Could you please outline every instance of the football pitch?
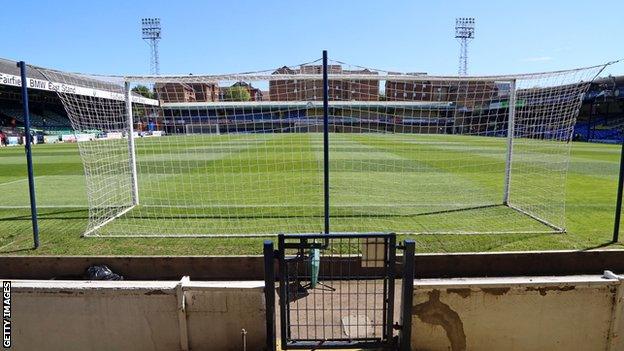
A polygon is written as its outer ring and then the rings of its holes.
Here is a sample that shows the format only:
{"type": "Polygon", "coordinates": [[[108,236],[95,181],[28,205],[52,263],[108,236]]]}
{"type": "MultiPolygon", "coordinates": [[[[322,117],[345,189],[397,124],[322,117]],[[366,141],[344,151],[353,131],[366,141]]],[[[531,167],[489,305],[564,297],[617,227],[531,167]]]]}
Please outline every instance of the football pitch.
{"type": "MultiPolygon", "coordinates": [[[[331,134],[330,158],[332,231],[394,231],[415,238],[418,252],[453,252],[582,249],[608,246],[611,238],[619,162],[620,146],[573,142],[567,183],[565,235],[541,233],[543,225],[508,208],[496,206],[478,207],[499,202],[503,185],[505,146],[504,138],[459,137],[442,135],[394,135],[391,139],[381,136],[345,134],[331,134]],[[466,234],[483,229],[493,232],[513,231],[518,233],[466,234]],[[429,231],[460,234],[417,234],[429,231]]],[[[191,234],[201,230],[221,234],[293,232],[320,232],[323,227],[322,137],[319,133],[297,134],[276,134],[166,137],[137,139],[137,163],[141,204],[125,216],[105,226],[107,233],[117,230],[148,236],[151,229],[166,234],[191,234]]],[[[35,145],[33,150],[41,242],[41,248],[33,252],[24,151],[22,146],[0,148],[0,254],[122,255],[215,255],[260,254],[263,238],[81,238],[89,218],[83,167],[76,144],[35,145]]]]}

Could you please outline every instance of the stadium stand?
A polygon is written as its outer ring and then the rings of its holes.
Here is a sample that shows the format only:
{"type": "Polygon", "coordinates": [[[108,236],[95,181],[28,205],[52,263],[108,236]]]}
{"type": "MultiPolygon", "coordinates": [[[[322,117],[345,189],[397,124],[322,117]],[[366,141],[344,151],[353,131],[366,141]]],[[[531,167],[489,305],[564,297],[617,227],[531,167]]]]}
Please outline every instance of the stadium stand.
{"type": "MultiPolygon", "coordinates": [[[[31,127],[37,134],[46,135],[73,134],[72,126],[64,107],[57,94],[53,91],[37,89],[29,89],[29,98],[31,127]]],[[[19,135],[23,134],[24,125],[19,80],[19,70],[15,61],[0,59],[0,130],[9,135],[19,135]]],[[[45,81],[49,80],[36,69],[28,69],[28,77],[45,81]]],[[[71,75],[72,80],[78,82],[82,80],[88,82],[88,78],[71,75]]]]}
{"type": "MultiPolygon", "coordinates": [[[[11,82],[12,77],[19,76],[19,71],[14,61],[0,59],[0,127],[6,135],[18,136],[22,134],[24,125],[20,91],[20,87],[14,86],[15,82],[11,82]]],[[[39,133],[46,134],[55,134],[60,132],[71,133],[71,124],[66,114],[63,106],[56,93],[42,90],[29,89],[29,96],[31,124],[32,128],[39,133]]],[[[30,70],[28,76],[29,78],[46,79],[35,70],[30,70]]]]}
{"type": "Polygon", "coordinates": [[[583,105],[577,122],[574,129],[575,136],[575,140],[606,143],[618,143],[624,140],[624,76],[602,78],[595,81],[584,98],[583,105]]]}

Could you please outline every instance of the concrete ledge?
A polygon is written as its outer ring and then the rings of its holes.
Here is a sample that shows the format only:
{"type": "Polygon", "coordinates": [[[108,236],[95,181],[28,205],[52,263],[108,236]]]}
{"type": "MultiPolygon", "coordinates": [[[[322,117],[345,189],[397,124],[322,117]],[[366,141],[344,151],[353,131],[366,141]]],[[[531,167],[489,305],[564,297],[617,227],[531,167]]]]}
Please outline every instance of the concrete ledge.
{"type": "MultiPolygon", "coordinates": [[[[189,276],[193,280],[264,280],[263,258],[258,256],[93,256],[0,256],[1,278],[14,279],[82,279],[87,267],[98,264],[106,264],[114,271],[131,280],[177,280],[184,276],[189,276]]],[[[415,260],[416,277],[423,278],[460,277],[548,276],[561,275],[600,274],[606,269],[620,272],[624,271],[624,250],[598,250],[594,251],[548,251],[526,252],[429,254],[417,254],[415,260]]]]}
{"type": "Polygon", "coordinates": [[[622,309],[622,279],[609,271],[603,276],[516,277],[501,278],[435,279],[418,279],[414,281],[414,293],[411,343],[414,350],[614,350],[623,350],[624,343],[619,336],[624,332],[624,326],[621,322],[622,309]]]}
{"type": "MultiPolygon", "coordinates": [[[[127,290],[132,291],[149,290],[153,290],[157,289],[166,292],[175,293],[175,289],[182,283],[179,281],[90,281],[68,280],[12,280],[12,290],[18,292],[30,290],[35,291],[46,290],[73,289],[83,292],[93,290],[111,290],[120,291],[127,290]]],[[[183,283],[183,287],[190,290],[255,289],[264,289],[264,281],[189,281],[183,283]]]]}
{"type": "Polygon", "coordinates": [[[178,281],[98,281],[12,280],[12,309],[13,349],[18,350],[65,350],[69,347],[78,350],[225,350],[229,351],[240,350],[242,346],[241,331],[245,328],[247,345],[254,350],[262,349],[266,342],[265,324],[266,316],[266,305],[264,299],[264,281],[252,281],[197,282],[185,277],[178,281]]]}
{"type": "Polygon", "coordinates": [[[414,285],[416,289],[429,288],[434,289],[447,287],[450,285],[460,287],[477,287],[481,288],[485,287],[514,286],[552,286],[565,284],[570,285],[582,285],[586,286],[597,285],[620,285],[620,280],[614,277],[608,277],[596,275],[577,275],[575,276],[555,276],[513,277],[473,278],[455,278],[433,279],[414,279],[414,285]]]}

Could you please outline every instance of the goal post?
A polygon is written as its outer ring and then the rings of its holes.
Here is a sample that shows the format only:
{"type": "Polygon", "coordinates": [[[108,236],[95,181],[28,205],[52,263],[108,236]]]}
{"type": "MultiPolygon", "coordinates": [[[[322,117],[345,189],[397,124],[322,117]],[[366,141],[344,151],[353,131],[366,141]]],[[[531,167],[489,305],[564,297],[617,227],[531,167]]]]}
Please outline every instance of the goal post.
{"type": "Polygon", "coordinates": [[[509,104],[508,112],[507,133],[507,149],[505,167],[505,175],[503,197],[503,204],[509,206],[510,190],[510,186],[511,170],[513,150],[514,124],[515,117],[516,99],[516,80],[510,81],[509,104]]]}
{"type": "Polygon", "coordinates": [[[136,161],[135,135],[134,130],[134,123],[131,90],[129,82],[125,82],[124,86],[127,121],[127,126],[128,132],[127,136],[128,142],[128,147],[129,163],[132,188],[132,205],[139,205],[139,196],[138,179],[136,161]]]}
{"type": "Polygon", "coordinates": [[[279,233],[318,233],[324,231],[324,171],[329,168],[331,232],[385,232],[429,234],[561,233],[565,231],[565,185],[572,132],[584,92],[606,65],[554,72],[474,77],[434,76],[422,73],[392,72],[330,61],[327,66],[326,106],[324,102],[323,66],[319,61],[242,74],[159,76],[100,76],[77,74],[37,68],[42,75],[62,88],[56,89],[77,133],[93,133],[96,137],[78,143],[85,173],[90,213],[86,236],[137,237],[170,237],[270,236],[279,233]],[[151,98],[141,97],[132,90],[140,85],[147,87],[151,98]],[[324,143],[323,131],[329,132],[328,144],[324,143]],[[329,116],[324,127],[324,108],[329,116]]]}

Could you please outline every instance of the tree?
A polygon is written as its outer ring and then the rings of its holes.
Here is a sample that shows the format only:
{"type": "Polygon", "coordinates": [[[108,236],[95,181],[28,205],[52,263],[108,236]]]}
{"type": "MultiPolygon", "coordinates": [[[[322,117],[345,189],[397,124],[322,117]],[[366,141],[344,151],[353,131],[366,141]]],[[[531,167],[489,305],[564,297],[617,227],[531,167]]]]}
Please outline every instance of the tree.
{"type": "Polygon", "coordinates": [[[136,93],[146,98],[154,99],[155,98],[155,94],[154,93],[151,89],[146,86],[142,85],[138,85],[133,88],[132,87],[132,92],[136,93]]]}
{"type": "Polygon", "coordinates": [[[250,101],[251,99],[251,95],[247,88],[243,86],[233,86],[228,88],[225,94],[225,100],[230,101],[250,101]]]}

